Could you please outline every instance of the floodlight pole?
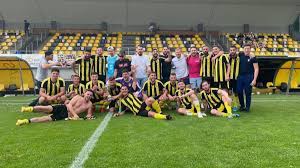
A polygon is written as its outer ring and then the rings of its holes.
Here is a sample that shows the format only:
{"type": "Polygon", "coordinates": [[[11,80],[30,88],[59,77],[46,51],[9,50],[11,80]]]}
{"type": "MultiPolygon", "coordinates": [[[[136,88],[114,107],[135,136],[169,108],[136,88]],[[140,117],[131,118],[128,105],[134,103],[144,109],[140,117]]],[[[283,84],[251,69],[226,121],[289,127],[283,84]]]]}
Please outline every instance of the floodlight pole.
{"type": "Polygon", "coordinates": [[[295,64],[296,62],[297,61],[293,60],[291,66],[289,75],[288,82],[287,86],[286,95],[289,95],[289,91],[291,86],[291,80],[292,82],[293,73],[295,68],[295,64]]]}
{"type": "Polygon", "coordinates": [[[20,58],[18,58],[19,66],[20,79],[21,83],[22,91],[23,97],[25,95],[24,90],[23,80],[22,71],[21,65],[20,58]]]}

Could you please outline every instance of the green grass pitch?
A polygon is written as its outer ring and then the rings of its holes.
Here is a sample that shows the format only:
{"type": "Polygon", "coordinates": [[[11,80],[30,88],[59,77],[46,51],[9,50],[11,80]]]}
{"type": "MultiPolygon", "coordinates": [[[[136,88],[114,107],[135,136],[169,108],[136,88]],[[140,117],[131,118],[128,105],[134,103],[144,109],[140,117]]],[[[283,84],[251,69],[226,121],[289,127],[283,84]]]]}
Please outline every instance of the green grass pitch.
{"type": "MultiPolygon", "coordinates": [[[[195,117],[177,115],[174,111],[165,111],[174,116],[174,120],[166,121],[134,116],[130,113],[118,118],[112,118],[84,165],[84,167],[169,167],[249,167],[300,167],[300,96],[270,95],[253,96],[252,108],[250,113],[240,113],[241,117],[236,119],[219,118],[210,116],[201,120],[195,117]]],[[[32,124],[19,127],[14,125],[18,118],[27,118],[43,115],[38,113],[24,114],[20,113],[20,107],[28,103],[34,97],[6,97],[0,99],[0,167],[54,167],[69,167],[84,145],[103,119],[106,113],[96,113],[97,119],[90,121],[61,121],[48,123],[32,124]]]]}

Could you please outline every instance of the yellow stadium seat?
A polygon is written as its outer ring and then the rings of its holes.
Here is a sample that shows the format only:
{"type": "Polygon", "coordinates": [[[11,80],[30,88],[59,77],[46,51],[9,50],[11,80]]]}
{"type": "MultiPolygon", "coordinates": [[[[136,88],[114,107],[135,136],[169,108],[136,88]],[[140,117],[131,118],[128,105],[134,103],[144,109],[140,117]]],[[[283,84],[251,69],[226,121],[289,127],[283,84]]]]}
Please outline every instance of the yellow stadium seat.
{"type": "Polygon", "coordinates": [[[47,51],[49,48],[46,46],[44,46],[42,50],[47,51]]]}

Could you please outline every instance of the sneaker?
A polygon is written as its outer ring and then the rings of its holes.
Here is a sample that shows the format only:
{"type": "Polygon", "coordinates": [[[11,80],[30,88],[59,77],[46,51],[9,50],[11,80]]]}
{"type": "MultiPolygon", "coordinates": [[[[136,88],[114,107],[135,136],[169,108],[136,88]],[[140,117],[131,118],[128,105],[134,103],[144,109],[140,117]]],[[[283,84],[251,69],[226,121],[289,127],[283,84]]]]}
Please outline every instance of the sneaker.
{"type": "Polygon", "coordinates": [[[233,113],[232,116],[235,117],[240,117],[240,115],[236,113],[233,113]]]}
{"type": "Polygon", "coordinates": [[[227,117],[229,119],[236,118],[240,117],[240,115],[236,113],[234,113],[230,115],[227,117]]]}
{"type": "Polygon", "coordinates": [[[207,117],[206,113],[203,112],[202,115],[203,117],[207,117]]]}
{"type": "Polygon", "coordinates": [[[203,118],[203,117],[202,113],[197,113],[197,117],[199,118],[203,118]]]}
{"type": "Polygon", "coordinates": [[[24,112],[22,113],[27,112],[32,112],[33,111],[33,107],[32,106],[26,107],[22,106],[24,107],[21,107],[21,112],[24,112]]]}
{"type": "Polygon", "coordinates": [[[20,126],[25,124],[29,124],[29,120],[28,119],[24,119],[22,120],[17,120],[16,125],[16,126],[20,126]]]}
{"type": "Polygon", "coordinates": [[[168,120],[172,120],[172,116],[170,115],[166,115],[166,119],[168,120]]]}

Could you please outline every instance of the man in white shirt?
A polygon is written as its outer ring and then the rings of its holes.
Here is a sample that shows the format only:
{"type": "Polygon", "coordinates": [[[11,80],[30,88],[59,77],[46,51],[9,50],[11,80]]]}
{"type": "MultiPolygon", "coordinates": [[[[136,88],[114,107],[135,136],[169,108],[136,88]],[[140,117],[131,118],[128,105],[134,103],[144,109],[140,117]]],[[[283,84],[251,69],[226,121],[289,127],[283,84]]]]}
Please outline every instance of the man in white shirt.
{"type": "Polygon", "coordinates": [[[175,50],[176,58],[175,56],[172,60],[172,65],[175,70],[176,76],[178,81],[182,81],[186,84],[184,85],[188,85],[190,84],[188,74],[188,70],[187,66],[186,57],[185,55],[182,55],[182,52],[180,48],[178,48],[175,50]]]}
{"type": "Polygon", "coordinates": [[[147,56],[143,55],[143,48],[141,46],[137,46],[137,54],[132,57],[132,61],[131,66],[132,66],[132,70],[135,71],[136,78],[139,85],[139,86],[143,86],[146,81],[147,81],[148,75],[151,71],[150,66],[150,62],[147,56]]]}
{"type": "Polygon", "coordinates": [[[48,77],[48,69],[49,69],[53,66],[57,66],[61,64],[58,62],[53,62],[53,52],[51,51],[46,51],[45,54],[45,56],[41,58],[39,65],[36,72],[36,86],[40,89],[42,81],[46,78],[48,77]]]}

